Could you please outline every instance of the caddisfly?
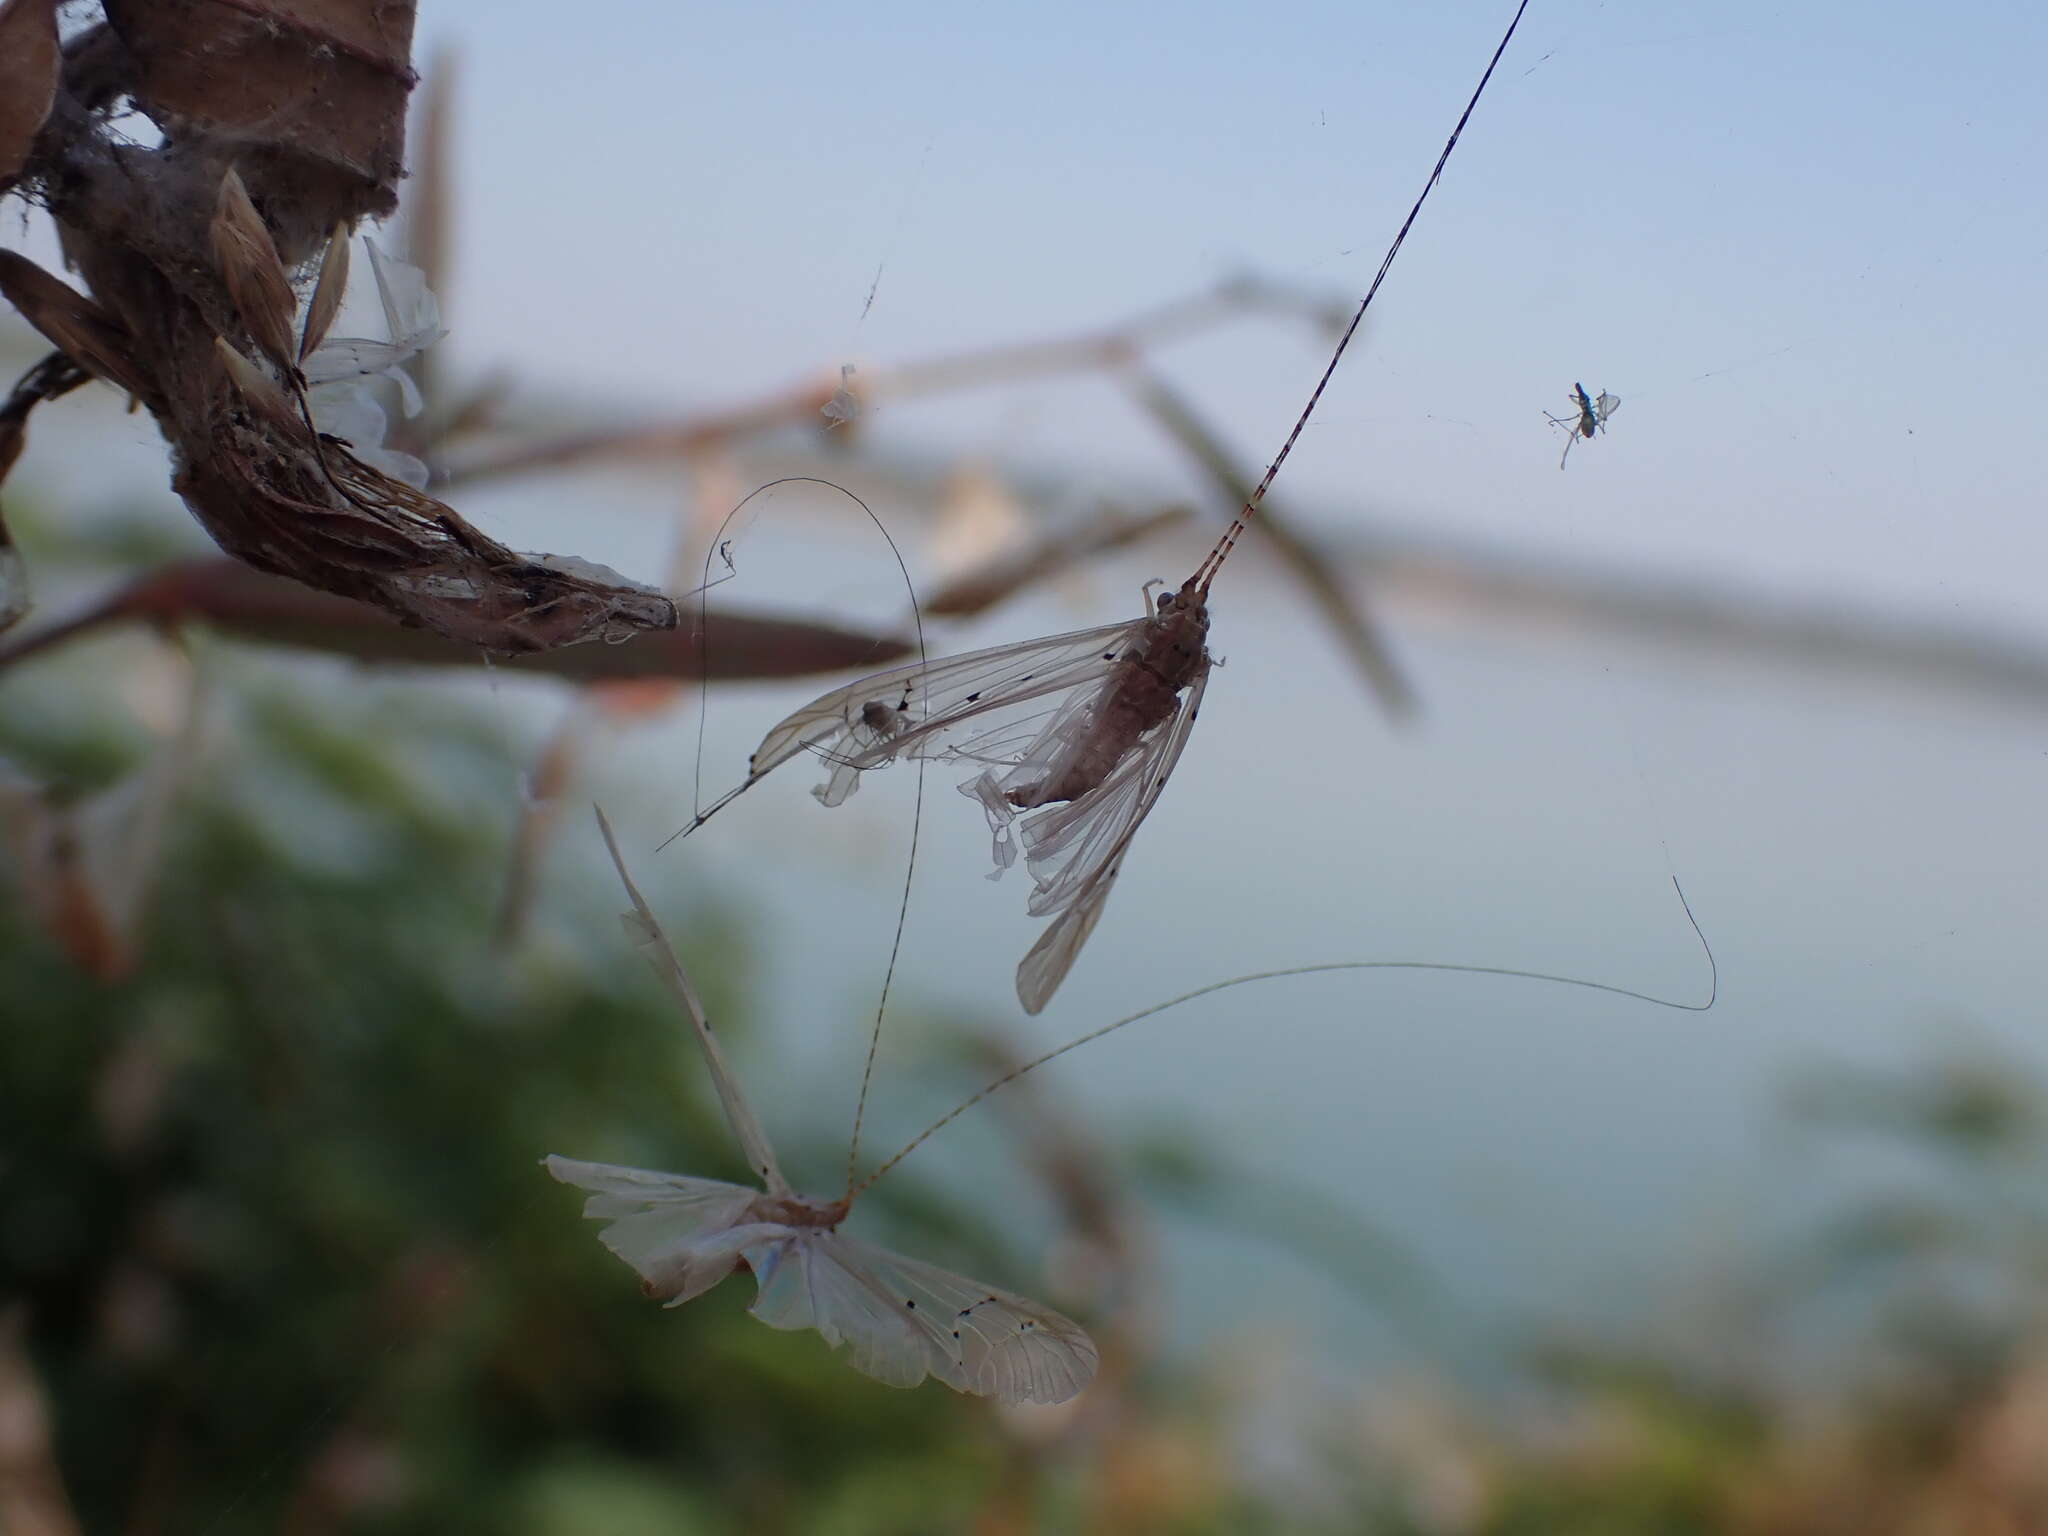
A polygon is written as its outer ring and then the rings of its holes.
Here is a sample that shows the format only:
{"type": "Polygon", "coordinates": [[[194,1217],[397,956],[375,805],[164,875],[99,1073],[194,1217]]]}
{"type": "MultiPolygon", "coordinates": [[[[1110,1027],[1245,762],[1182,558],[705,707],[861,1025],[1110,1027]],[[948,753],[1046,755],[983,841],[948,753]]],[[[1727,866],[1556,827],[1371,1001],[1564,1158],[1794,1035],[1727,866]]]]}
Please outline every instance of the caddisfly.
{"type": "Polygon", "coordinates": [[[1085,1388],[1096,1373],[1097,1348],[1082,1327],[1044,1306],[840,1233],[857,1197],[969,1109],[1031,1071],[1122,1028],[1217,992],[1281,978],[1350,971],[1407,970],[1489,975],[1590,990],[1693,1013],[1712,1009],[1718,996],[1718,972],[1712,952],[1675,878],[1673,887],[1709,965],[1710,991],[1704,1003],[1678,1002],[1617,985],[1522,969],[1420,961],[1352,961],[1298,966],[1211,983],[1103,1025],[1004,1072],[935,1121],[856,1185],[850,1162],[847,1192],[831,1202],[799,1196],[788,1185],[762,1126],[741,1093],[696,993],[651,910],[632,880],[601,810],[597,818],[634,910],[624,915],[630,931],[689,1017],[724,1113],[762,1188],[550,1155],[542,1161],[554,1178],[590,1191],[583,1214],[607,1223],[599,1237],[641,1276],[646,1293],[673,1307],[703,1294],[744,1264],[758,1284],[752,1313],[773,1328],[816,1329],[833,1348],[845,1342],[853,1367],[891,1386],[910,1387],[931,1376],[959,1390],[1015,1402],[1061,1402],[1085,1388]]]}
{"type": "Polygon", "coordinates": [[[853,794],[861,773],[903,756],[940,758],[984,765],[961,789],[984,806],[991,828],[997,874],[1015,862],[1020,842],[1036,884],[1027,907],[1033,915],[1058,914],[1018,967],[1016,991],[1026,1012],[1038,1013],[1064,977],[1099,916],[1131,840],[1163,790],[1196,719],[1213,660],[1206,649],[1208,583],[1221,555],[1138,619],[891,670],[843,687],[807,705],[771,729],[750,761],[749,783],[806,749],[822,753],[833,767],[814,794],[829,807],[853,794]]]}
{"type": "Polygon", "coordinates": [[[1590,397],[1582,383],[1575,383],[1570,397],[1577,408],[1577,415],[1558,416],[1545,412],[1546,418],[1552,425],[1566,428],[1567,436],[1563,453],[1560,459],[1560,470],[1564,468],[1572,447],[1582,437],[1588,439],[1605,430],[1605,423],[1621,403],[1620,398],[1604,391],[1596,397],[1590,397]]]}
{"type": "Polygon", "coordinates": [[[1191,577],[1132,620],[893,669],[832,691],[777,723],[751,757],[747,781],[694,820],[691,829],[771,770],[805,750],[824,757],[833,770],[815,793],[828,806],[851,796],[861,774],[907,755],[981,765],[961,790],[982,804],[993,832],[996,874],[1013,864],[1020,843],[1034,884],[1027,910],[1054,919],[1017,967],[1017,995],[1026,1012],[1038,1013],[1061,983],[1100,916],[1131,841],[1160,796],[1191,732],[1214,660],[1206,648],[1210,586],[1294,447],[1452,152],[1527,7],[1523,0],[1300,415],[1249,499],[1191,577]]]}
{"type": "Polygon", "coordinates": [[[759,1286],[751,1312],[771,1328],[815,1328],[833,1348],[845,1342],[853,1367],[891,1386],[910,1387],[931,1376],[962,1392],[992,1396],[1006,1402],[1060,1403],[1082,1390],[1097,1370],[1096,1346],[1080,1326],[1047,1307],[840,1233],[858,1190],[827,1202],[797,1195],[782,1174],[772,1147],[725,1060],[702,1005],[650,908],[632,881],[609,826],[599,812],[603,834],[631,901],[627,925],[689,1016],[725,1115],[762,1188],[550,1155],[542,1161],[556,1179],[592,1191],[583,1214],[607,1222],[600,1239],[640,1274],[646,1294],[675,1306],[701,1295],[744,1264],[759,1286]]]}

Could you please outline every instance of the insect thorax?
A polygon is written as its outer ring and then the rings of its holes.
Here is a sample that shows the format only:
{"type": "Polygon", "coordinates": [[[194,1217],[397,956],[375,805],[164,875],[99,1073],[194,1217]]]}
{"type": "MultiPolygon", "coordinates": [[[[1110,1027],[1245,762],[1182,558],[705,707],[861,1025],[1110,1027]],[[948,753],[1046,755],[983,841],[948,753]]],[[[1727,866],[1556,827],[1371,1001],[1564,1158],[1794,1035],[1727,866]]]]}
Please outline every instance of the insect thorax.
{"type": "Polygon", "coordinates": [[[829,1202],[793,1195],[778,1196],[763,1194],[748,1209],[746,1220],[792,1227],[831,1230],[844,1220],[851,1201],[845,1197],[829,1202]]]}
{"type": "Polygon", "coordinates": [[[1152,672],[1176,694],[1194,680],[1202,668],[1209,618],[1205,601],[1194,592],[1192,581],[1176,593],[1162,594],[1157,610],[1139,641],[1125,651],[1125,657],[1152,672]]]}
{"type": "Polygon", "coordinates": [[[1068,741],[1043,778],[1007,788],[1004,797],[1019,810],[1077,799],[1097,789],[1143,738],[1180,708],[1180,696],[1208,664],[1204,643],[1208,626],[1207,606],[1185,586],[1180,593],[1161,596],[1158,610],[1116,658],[1116,665],[1087,730],[1068,741]]]}

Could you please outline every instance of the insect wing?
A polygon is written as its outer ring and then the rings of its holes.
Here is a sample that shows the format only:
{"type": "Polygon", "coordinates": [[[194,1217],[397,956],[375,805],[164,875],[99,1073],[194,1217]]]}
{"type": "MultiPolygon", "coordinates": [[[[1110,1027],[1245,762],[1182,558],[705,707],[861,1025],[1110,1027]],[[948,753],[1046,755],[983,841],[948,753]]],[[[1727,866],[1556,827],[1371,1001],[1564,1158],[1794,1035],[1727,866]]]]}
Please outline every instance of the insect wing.
{"type": "Polygon", "coordinates": [[[709,1019],[673,948],[629,874],[608,821],[601,809],[596,814],[604,840],[635,910],[625,915],[629,932],[682,1005],[690,1019],[724,1112],[753,1172],[760,1176],[769,1192],[781,1194],[789,1190],[764,1131],[725,1060],[709,1019]]]}
{"type": "Polygon", "coordinates": [[[758,1191],[725,1182],[615,1165],[591,1163],[550,1155],[542,1163],[557,1180],[592,1192],[582,1211],[586,1218],[608,1222],[599,1235],[605,1246],[640,1274],[650,1295],[662,1297],[669,1306],[682,1304],[718,1284],[736,1265],[740,1251],[760,1229],[741,1224],[758,1191]]]}
{"type": "Polygon", "coordinates": [[[1096,681],[1108,673],[1133,628],[1147,621],[1141,619],[979,651],[882,672],[830,692],[791,714],[767,733],[750,761],[750,782],[805,750],[821,751],[838,767],[821,798],[834,805],[851,793],[859,773],[905,755],[944,756],[943,735],[967,721],[1096,681]]]}
{"type": "Polygon", "coordinates": [[[1096,1346],[1081,1327],[1049,1308],[836,1232],[805,1231],[747,1249],[746,1257],[762,1287],[751,1311],[763,1322],[780,1329],[815,1328],[833,1348],[846,1343],[850,1365],[877,1380],[896,1387],[913,1387],[929,1375],[959,1390],[1011,1402],[1059,1403],[1078,1393],[1093,1377],[1097,1364],[1096,1346]]]}
{"type": "Polygon", "coordinates": [[[1603,392],[1597,399],[1594,406],[1594,413],[1598,422],[1603,425],[1612,414],[1618,409],[1621,402],[1619,397],[1603,392]]]}
{"type": "Polygon", "coordinates": [[[1025,820],[1019,832],[1036,885],[1027,909],[1033,914],[1059,913],[1019,965],[1016,977],[1018,997],[1027,1013],[1038,1014],[1065,977],[1100,916],[1132,839],[1158,800],[1189,739],[1210,675],[1205,664],[1191,683],[1178,711],[1140,742],[1138,749],[1093,791],[1070,803],[1048,808],[1025,820]]]}

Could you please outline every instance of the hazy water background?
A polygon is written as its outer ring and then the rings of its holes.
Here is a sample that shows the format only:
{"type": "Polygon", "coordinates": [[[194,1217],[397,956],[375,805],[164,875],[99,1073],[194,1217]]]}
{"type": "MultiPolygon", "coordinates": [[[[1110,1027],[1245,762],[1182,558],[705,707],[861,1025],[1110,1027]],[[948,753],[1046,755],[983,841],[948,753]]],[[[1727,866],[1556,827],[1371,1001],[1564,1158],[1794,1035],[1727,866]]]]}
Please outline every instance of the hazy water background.
{"type": "MultiPolygon", "coordinates": [[[[1009,974],[1030,938],[1020,876],[988,886],[981,817],[934,771],[900,998],[1004,1020],[1018,1043],[1050,1042],[1186,987],[1256,969],[1345,958],[1439,959],[1567,972],[1690,999],[1704,971],[1668,883],[1680,877],[1721,962],[1721,1004],[1703,1017],[1488,978],[1380,975],[1287,981],[1191,1005],[1053,1069],[1098,1125],[1195,1124],[1241,1168],[1284,1175],[1409,1244],[1484,1315],[1646,1310],[1798,1216],[1797,1145],[1773,1135],[1771,1108],[1789,1070],[1820,1056],[1895,1060],[1960,1030],[2039,1062],[2040,785],[2048,755],[2037,699],[1648,638],[1592,622],[1504,622],[1398,583],[1377,594],[1424,705],[1415,725],[1392,730],[1255,550],[1219,584],[1214,647],[1224,657],[1199,733],[1080,966],[1042,1020],[1016,1018],[1009,974]]],[[[1914,7],[1720,7],[1702,20],[1620,6],[1540,6],[1279,491],[1339,548],[1380,527],[1784,604],[1846,605],[2048,645],[2039,609],[2043,211],[2034,191],[2040,16],[1994,5],[1937,29],[1914,7]],[[1624,398],[1611,432],[1559,471],[1542,417],[1575,378],[1624,398]]],[[[665,7],[611,7],[601,27],[565,34],[552,7],[443,7],[427,33],[461,50],[459,265],[448,303],[458,366],[509,365],[537,405],[654,414],[827,372],[1110,318],[1248,263],[1343,295],[1368,274],[1503,17],[1493,7],[1236,16],[1052,11],[1006,22],[873,6],[670,20],[665,7]]],[[[909,776],[877,778],[842,812],[818,810],[795,768],[653,866],[674,893],[701,877],[747,901],[764,934],[763,1011],[778,1023],[746,1065],[772,1125],[842,1116],[899,884],[909,776]]],[[[873,444],[937,470],[971,457],[1095,490],[1186,492],[1186,473],[1100,381],[1047,382],[874,413],[873,444]]],[[[1282,1254],[1160,1216],[1177,1259],[1174,1329],[1191,1347],[1244,1322],[1280,1323],[1332,1363],[1377,1358],[1387,1340],[1358,1301],[1282,1254]]],[[[491,533],[651,575],[665,568],[679,485],[568,474],[460,502],[491,533]]],[[[776,503],[719,600],[858,618],[900,611],[886,556],[837,506],[776,503]]],[[[1274,446],[1320,362],[1317,338],[1252,324],[1175,351],[1165,362],[1252,459],[1274,446]]],[[[1130,614],[1144,578],[1185,574],[1206,526],[942,638],[949,650],[1130,614]]],[[[643,846],[684,820],[696,722],[688,711],[619,740],[595,785],[643,846]]],[[[758,732],[811,686],[713,695],[708,784],[731,782],[758,732]]],[[[886,1078],[877,1149],[951,1102],[946,1080],[886,1078]]],[[[486,693],[541,728],[555,708],[543,688],[504,680],[442,685],[486,693]]],[[[1016,1198],[967,1132],[957,1155],[997,1200],[1016,1198]]],[[[143,488],[162,484],[146,427],[121,424],[143,488]]],[[[61,502],[76,470],[45,451],[34,466],[61,502]]]]}

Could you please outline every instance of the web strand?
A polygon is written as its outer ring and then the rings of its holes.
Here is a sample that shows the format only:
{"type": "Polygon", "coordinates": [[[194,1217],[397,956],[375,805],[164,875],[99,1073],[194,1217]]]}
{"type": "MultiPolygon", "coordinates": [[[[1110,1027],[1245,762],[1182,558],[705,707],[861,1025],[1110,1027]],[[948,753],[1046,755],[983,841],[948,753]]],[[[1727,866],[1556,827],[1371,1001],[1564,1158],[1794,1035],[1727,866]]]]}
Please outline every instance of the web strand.
{"type": "Polygon", "coordinates": [[[710,649],[708,626],[708,591],[723,582],[709,581],[711,563],[725,543],[725,535],[735,519],[756,498],[775,488],[797,484],[809,484],[833,490],[855,502],[885,540],[911,599],[918,657],[921,664],[929,661],[921,610],[917,603],[914,584],[900,550],[880,518],[859,495],[833,481],[813,476],[784,476],[758,486],[731,509],[716,529],[706,552],[698,603],[696,636],[700,648],[699,717],[694,753],[692,820],[655,846],[658,853],[680,838],[686,838],[758,782],[760,776],[750,773],[746,779],[717,797],[707,808],[702,805],[703,764],[710,681],[710,649]]]}
{"type": "Polygon", "coordinates": [[[1502,977],[1594,991],[1684,1012],[1709,1012],[1718,1000],[1718,964],[1677,878],[1671,879],[1687,920],[1708,962],[1710,982],[1708,999],[1698,1003],[1684,1002],[1609,983],[1525,969],[1445,962],[1385,961],[1329,962],[1262,972],[1207,984],[1094,1029],[1003,1073],[926,1128],[861,1182],[852,1193],[858,1196],[949,1124],[1009,1084],[1056,1059],[1130,1025],[1210,995],[1255,983],[1291,977],[1357,971],[1404,970],[1502,977]]]}
{"type": "Polygon", "coordinates": [[[1242,534],[1309,421],[1427,199],[1438,182],[1451,155],[1526,11],[1528,0],[1522,0],[1423,187],[1399,229],[1365,295],[1340,338],[1327,365],[1282,446],[1246,502],[1191,579],[1203,595],[1242,534]]]}

